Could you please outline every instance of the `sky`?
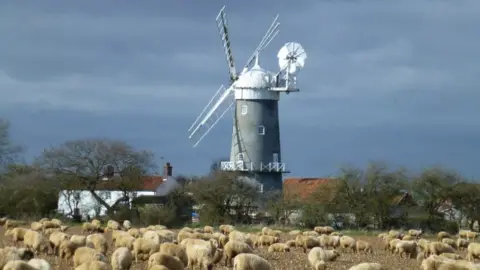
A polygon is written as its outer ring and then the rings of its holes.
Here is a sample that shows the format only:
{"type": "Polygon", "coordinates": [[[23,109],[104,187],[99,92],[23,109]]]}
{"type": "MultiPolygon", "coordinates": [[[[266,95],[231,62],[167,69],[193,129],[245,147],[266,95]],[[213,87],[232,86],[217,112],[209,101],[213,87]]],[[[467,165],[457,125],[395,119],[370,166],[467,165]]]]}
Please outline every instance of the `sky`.
{"type": "Polygon", "coordinates": [[[273,71],[278,70],[276,55],[285,42],[300,42],[309,56],[298,77],[300,92],[281,97],[280,108],[282,151],[283,160],[291,172],[284,177],[327,177],[335,175],[344,166],[365,167],[370,161],[383,161],[393,167],[404,166],[414,171],[438,164],[459,171],[467,177],[480,178],[478,167],[480,142],[479,108],[480,72],[480,1],[476,0],[374,0],[230,1],[84,0],[80,1],[48,0],[0,0],[0,115],[12,121],[12,138],[26,147],[26,159],[31,159],[44,149],[70,140],[102,137],[123,140],[136,147],[153,150],[159,163],[171,161],[175,174],[205,174],[212,161],[230,155],[232,115],[227,115],[195,149],[186,132],[221,84],[228,84],[228,70],[220,38],[215,25],[215,18],[220,8],[226,4],[233,55],[240,71],[276,15],[280,14],[280,33],[260,56],[260,66],[273,71]]]}

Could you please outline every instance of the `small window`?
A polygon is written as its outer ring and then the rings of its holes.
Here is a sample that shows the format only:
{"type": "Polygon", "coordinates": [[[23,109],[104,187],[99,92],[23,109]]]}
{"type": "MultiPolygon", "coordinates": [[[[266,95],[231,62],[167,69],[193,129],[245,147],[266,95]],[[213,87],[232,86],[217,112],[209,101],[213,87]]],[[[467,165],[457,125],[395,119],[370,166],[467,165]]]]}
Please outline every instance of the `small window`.
{"type": "Polygon", "coordinates": [[[260,193],[263,193],[263,187],[264,185],[263,184],[259,184],[257,187],[257,191],[260,193]]]}
{"type": "Polygon", "coordinates": [[[273,153],[273,161],[274,163],[278,163],[279,161],[279,154],[277,153],[273,153]]]}
{"type": "Polygon", "coordinates": [[[244,161],[244,154],[242,153],[238,153],[237,156],[237,161],[244,161]]]}
{"type": "Polygon", "coordinates": [[[245,104],[241,106],[241,113],[242,115],[246,115],[248,112],[248,106],[245,104]]]}
{"type": "Polygon", "coordinates": [[[261,135],[265,135],[265,127],[263,126],[258,126],[258,134],[261,135]]]}

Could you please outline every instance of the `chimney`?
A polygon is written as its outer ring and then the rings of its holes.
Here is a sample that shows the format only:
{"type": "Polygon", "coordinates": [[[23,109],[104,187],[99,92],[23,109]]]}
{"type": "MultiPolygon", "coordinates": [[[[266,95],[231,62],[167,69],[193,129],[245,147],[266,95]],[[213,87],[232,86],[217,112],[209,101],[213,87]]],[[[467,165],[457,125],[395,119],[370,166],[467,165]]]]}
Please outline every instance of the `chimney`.
{"type": "Polygon", "coordinates": [[[172,170],[173,168],[169,162],[167,162],[164,167],[164,171],[163,178],[164,178],[163,180],[165,181],[170,177],[172,176],[172,170]]]}

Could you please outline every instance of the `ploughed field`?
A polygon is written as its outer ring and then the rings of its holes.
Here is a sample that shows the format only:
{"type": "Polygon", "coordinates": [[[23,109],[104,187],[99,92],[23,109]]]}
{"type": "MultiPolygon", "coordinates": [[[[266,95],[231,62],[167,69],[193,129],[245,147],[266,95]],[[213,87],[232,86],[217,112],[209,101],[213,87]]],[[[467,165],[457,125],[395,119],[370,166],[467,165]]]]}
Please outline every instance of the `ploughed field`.
{"type": "MultiPolygon", "coordinates": [[[[383,240],[375,236],[352,236],[358,240],[365,240],[372,244],[373,248],[373,254],[359,253],[354,253],[350,250],[345,250],[337,249],[342,255],[333,262],[327,262],[327,269],[348,269],[352,266],[362,262],[376,262],[380,263],[388,269],[397,270],[403,270],[420,269],[421,260],[401,258],[397,255],[394,255],[389,252],[384,250],[383,240]]],[[[291,252],[281,253],[267,253],[267,247],[260,247],[255,250],[256,254],[268,260],[273,265],[275,269],[288,270],[293,270],[312,269],[307,260],[307,253],[303,253],[302,248],[293,248],[291,252]]],[[[40,254],[38,257],[49,261],[54,269],[74,269],[73,264],[71,260],[67,262],[60,260],[57,256],[40,254]]],[[[5,230],[2,226],[0,230],[0,235],[3,245],[13,246],[13,241],[8,237],[4,237],[5,230]]],[[[139,262],[137,263],[133,262],[132,269],[134,270],[147,269],[147,261],[139,262]]],[[[81,234],[81,227],[70,227],[66,233],[71,234],[81,234]]],[[[223,258],[222,261],[213,268],[215,269],[232,269],[226,267],[223,258]]],[[[281,236],[281,242],[294,239],[294,237],[286,233],[281,236]]],[[[111,243],[111,232],[106,232],[105,234],[108,242],[111,243]]],[[[109,247],[108,253],[109,259],[113,251],[113,247],[109,247]]],[[[178,230],[171,230],[177,233],[178,230]]],[[[19,244],[21,247],[23,244],[19,244]]]]}

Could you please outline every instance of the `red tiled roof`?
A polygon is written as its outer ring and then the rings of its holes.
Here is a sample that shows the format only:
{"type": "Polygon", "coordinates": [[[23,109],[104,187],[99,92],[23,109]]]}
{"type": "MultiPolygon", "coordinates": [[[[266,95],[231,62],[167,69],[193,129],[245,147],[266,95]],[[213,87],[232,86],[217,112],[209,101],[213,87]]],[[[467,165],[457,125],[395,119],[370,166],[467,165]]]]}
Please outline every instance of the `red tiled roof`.
{"type": "Polygon", "coordinates": [[[144,178],[144,190],[151,190],[155,191],[159,185],[163,183],[163,176],[149,176],[144,178]]]}
{"type": "Polygon", "coordinates": [[[285,196],[297,196],[301,199],[306,199],[316,191],[317,191],[320,186],[334,183],[338,180],[326,178],[286,178],[283,183],[283,188],[285,196]]]}

